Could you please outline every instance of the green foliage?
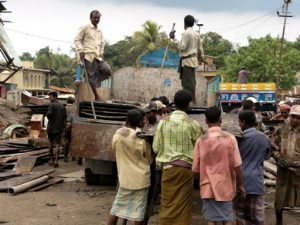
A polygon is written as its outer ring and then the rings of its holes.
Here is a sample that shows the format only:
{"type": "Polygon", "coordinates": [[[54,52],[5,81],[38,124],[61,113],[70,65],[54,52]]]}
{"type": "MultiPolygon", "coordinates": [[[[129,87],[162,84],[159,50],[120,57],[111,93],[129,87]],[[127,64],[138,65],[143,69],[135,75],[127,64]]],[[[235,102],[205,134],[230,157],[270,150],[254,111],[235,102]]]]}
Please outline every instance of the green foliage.
{"type": "Polygon", "coordinates": [[[104,55],[104,59],[108,62],[112,69],[114,71],[120,68],[127,66],[132,66],[137,58],[141,53],[139,51],[135,51],[129,52],[129,50],[133,48],[134,44],[131,37],[125,37],[125,39],[118,42],[112,45],[106,44],[105,49],[104,55]]]}
{"type": "Polygon", "coordinates": [[[142,31],[138,31],[134,33],[133,38],[134,45],[129,51],[129,53],[138,52],[140,52],[136,60],[136,63],[139,64],[141,57],[146,54],[152,51],[154,51],[164,46],[166,34],[162,32],[160,32],[161,26],[157,25],[155,22],[148,20],[142,25],[143,29],[142,31]]]}
{"type": "Polygon", "coordinates": [[[32,61],[34,59],[32,55],[30,54],[32,53],[27,52],[23,52],[21,56],[20,55],[20,60],[25,61],[32,61]]]}
{"type": "Polygon", "coordinates": [[[76,66],[77,63],[75,58],[70,58],[68,55],[64,54],[53,53],[49,48],[50,47],[46,47],[44,48],[43,48],[38,51],[34,60],[34,64],[35,68],[44,69],[50,69],[52,77],[51,81],[51,85],[59,86],[60,87],[71,86],[73,82],[75,74],[76,66]]]}
{"type": "Polygon", "coordinates": [[[278,61],[279,57],[279,53],[280,39],[270,37],[272,36],[268,35],[260,39],[248,38],[249,44],[247,47],[242,47],[238,49],[236,54],[229,55],[225,59],[225,66],[221,70],[224,75],[225,81],[230,82],[237,82],[238,71],[244,66],[250,73],[248,78],[249,82],[276,82],[279,73],[280,88],[284,88],[289,89],[296,84],[295,74],[299,70],[300,54],[289,42],[285,42],[284,48],[284,52],[280,66],[278,61]]]}
{"type": "Polygon", "coordinates": [[[214,62],[215,63],[217,68],[219,68],[225,65],[225,57],[233,52],[233,46],[231,42],[227,40],[222,38],[222,36],[217,33],[213,32],[208,32],[208,33],[201,35],[201,37],[203,41],[203,46],[205,55],[209,55],[212,56],[217,57],[214,62]]]}

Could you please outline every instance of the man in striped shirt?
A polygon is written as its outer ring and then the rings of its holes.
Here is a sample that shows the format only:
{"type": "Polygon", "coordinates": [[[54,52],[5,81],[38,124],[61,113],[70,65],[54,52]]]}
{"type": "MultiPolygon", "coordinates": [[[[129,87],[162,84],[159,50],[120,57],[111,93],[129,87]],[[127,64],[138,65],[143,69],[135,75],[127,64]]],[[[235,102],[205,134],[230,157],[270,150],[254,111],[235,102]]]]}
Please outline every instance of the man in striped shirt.
{"type": "Polygon", "coordinates": [[[160,225],[180,225],[184,224],[189,225],[192,223],[192,203],[193,181],[193,174],[191,168],[193,160],[194,146],[197,139],[203,132],[201,126],[194,120],[189,117],[186,112],[192,99],[192,96],[190,92],[186,90],[180,90],[175,93],[174,100],[176,110],[169,116],[162,119],[158,125],[154,140],[153,147],[154,152],[157,154],[156,161],[157,165],[162,167],[162,192],[160,214],[160,225]]]}

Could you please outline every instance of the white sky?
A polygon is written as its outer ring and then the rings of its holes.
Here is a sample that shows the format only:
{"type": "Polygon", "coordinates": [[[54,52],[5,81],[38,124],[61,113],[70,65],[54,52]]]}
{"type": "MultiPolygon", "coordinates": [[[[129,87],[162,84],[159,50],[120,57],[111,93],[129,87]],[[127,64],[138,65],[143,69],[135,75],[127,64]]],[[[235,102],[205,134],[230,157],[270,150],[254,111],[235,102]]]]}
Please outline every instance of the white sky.
{"type": "MultiPolygon", "coordinates": [[[[268,14],[271,11],[258,11],[246,12],[238,14],[235,12],[207,12],[182,8],[162,7],[147,4],[142,1],[138,4],[117,5],[117,4],[100,1],[88,4],[83,1],[59,0],[9,0],[3,5],[9,10],[14,11],[10,14],[1,14],[2,20],[10,20],[14,23],[6,23],[5,28],[18,54],[22,54],[22,52],[29,52],[34,55],[41,48],[48,46],[56,52],[58,48],[63,53],[70,54],[70,48],[73,44],[73,40],[80,26],[89,23],[89,13],[94,9],[98,9],[102,14],[100,25],[106,40],[112,43],[122,40],[125,36],[131,36],[134,31],[141,30],[141,26],[145,21],[150,19],[162,26],[162,31],[169,32],[174,21],[176,23],[177,37],[183,30],[183,16],[190,14],[199,19],[204,25],[201,31],[203,33],[213,31],[218,33],[233,43],[243,45],[247,45],[247,37],[261,37],[270,33],[273,37],[281,35],[282,30],[283,18],[278,18],[275,12],[251,23],[248,22],[268,14]],[[49,38],[63,41],[64,42],[41,39],[31,35],[36,35],[49,38]],[[232,29],[232,28],[245,23],[248,24],[232,29]]],[[[300,17],[294,17],[288,19],[286,31],[286,39],[293,41],[299,36],[300,17]]],[[[299,10],[300,4],[296,3],[294,10],[299,10]]],[[[274,10],[280,5],[274,5],[274,10]]]]}

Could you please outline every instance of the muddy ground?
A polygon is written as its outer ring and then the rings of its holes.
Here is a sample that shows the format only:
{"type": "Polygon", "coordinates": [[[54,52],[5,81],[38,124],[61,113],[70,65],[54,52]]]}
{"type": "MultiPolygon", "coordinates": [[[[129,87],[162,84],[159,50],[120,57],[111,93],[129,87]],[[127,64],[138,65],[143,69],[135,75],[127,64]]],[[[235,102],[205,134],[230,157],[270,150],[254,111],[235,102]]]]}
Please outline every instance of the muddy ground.
{"type": "MultiPolygon", "coordinates": [[[[14,196],[10,196],[6,193],[0,193],[0,224],[19,225],[91,225],[93,224],[102,225],[106,224],[107,219],[115,194],[115,187],[95,186],[87,186],[81,178],[68,178],[66,182],[52,186],[37,192],[27,192],[14,196]]],[[[266,210],[266,225],[275,225],[275,217],[273,208],[274,190],[268,188],[267,200],[268,204],[266,210]]],[[[195,198],[193,210],[193,225],[206,224],[201,215],[200,203],[198,191],[194,192],[195,198]]],[[[56,175],[69,173],[82,170],[82,167],[77,165],[76,162],[69,162],[67,163],[61,162],[59,167],[55,173],[56,175]]],[[[284,216],[284,224],[289,225],[300,225],[300,213],[296,213],[291,211],[285,211],[284,216]]],[[[150,218],[149,225],[158,225],[158,214],[150,218]]],[[[48,164],[34,169],[42,169],[49,168],[48,164]]]]}

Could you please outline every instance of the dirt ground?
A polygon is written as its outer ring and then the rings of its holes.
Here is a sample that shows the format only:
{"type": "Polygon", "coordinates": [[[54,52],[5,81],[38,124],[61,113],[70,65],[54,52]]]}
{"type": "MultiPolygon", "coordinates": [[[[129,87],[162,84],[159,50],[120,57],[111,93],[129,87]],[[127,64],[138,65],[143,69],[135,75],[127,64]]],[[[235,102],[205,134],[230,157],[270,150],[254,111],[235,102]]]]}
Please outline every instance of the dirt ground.
{"type": "MultiPolygon", "coordinates": [[[[95,186],[87,186],[83,179],[71,178],[67,178],[66,182],[52,186],[37,192],[27,192],[14,196],[10,196],[6,193],[0,193],[0,202],[1,206],[0,215],[0,224],[19,225],[90,225],[92,224],[105,225],[116,191],[115,187],[95,186]]],[[[275,225],[275,220],[274,210],[273,208],[274,190],[268,188],[267,199],[268,204],[266,210],[266,225],[275,225]]],[[[206,224],[201,214],[201,204],[198,191],[194,191],[195,199],[193,207],[193,225],[206,224]]],[[[76,162],[67,162],[69,163],[60,162],[60,166],[55,172],[56,175],[64,174],[82,170],[82,167],[77,165],[76,162]]],[[[285,211],[284,216],[284,224],[293,225],[300,225],[300,213],[296,213],[291,211],[285,211]]],[[[150,220],[149,225],[158,225],[158,216],[156,213],[150,220]]],[[[38,169],[42,169],[49,168],[49,165],[41,165],[38,169]]],[[[128,225],[134,224],[129,222],[128,225]]]]}

